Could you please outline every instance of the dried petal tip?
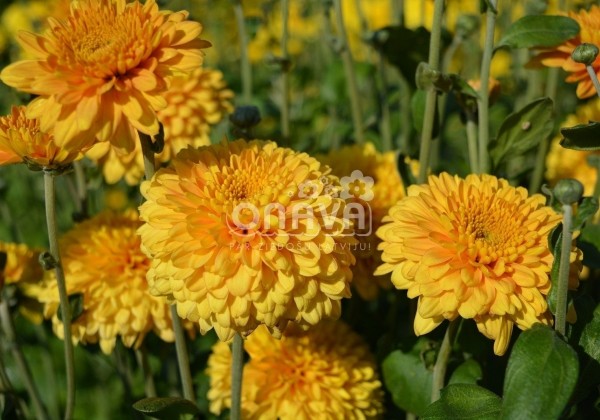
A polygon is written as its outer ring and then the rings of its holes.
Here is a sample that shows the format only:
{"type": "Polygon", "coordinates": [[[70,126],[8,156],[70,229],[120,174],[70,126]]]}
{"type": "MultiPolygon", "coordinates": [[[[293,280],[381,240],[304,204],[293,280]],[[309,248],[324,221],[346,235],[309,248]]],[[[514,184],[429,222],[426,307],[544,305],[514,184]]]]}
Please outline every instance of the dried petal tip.
{"type": "Polygon", "coordinates": [[[588,43],[583,43],[575,48],[575,49],[572,53],[571,58],[576,62],[584,64],[588,66],[592,65],[598,55],[599,51],[598,47],[596,45],[588,43]]]}
{"type": "Polygon", "coordinates": [[[575,179],[561,179],[556,185],[554,189],[554,196],[558,199],[560,203],[566,205],[570,205],[575,203],[579,201],[583,195],[583,187],[582,183],[575,179]]]}

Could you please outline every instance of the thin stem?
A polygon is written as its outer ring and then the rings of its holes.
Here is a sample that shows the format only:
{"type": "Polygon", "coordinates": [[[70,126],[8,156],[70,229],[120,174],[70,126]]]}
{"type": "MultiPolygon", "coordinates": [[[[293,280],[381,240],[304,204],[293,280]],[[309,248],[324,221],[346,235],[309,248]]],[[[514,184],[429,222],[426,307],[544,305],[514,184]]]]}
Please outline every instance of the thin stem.
{"type": "Polygon", "coordinates": [[[290,125],[289,106],[290,99],[289,86],[290,82],[288,49],[287,49],[289,17],[289,0],[281,0],[282,16],[282,27],[281,51],[282,86],[281,122],[282,135],[284,142],[287,144],[289,140],[290,132],[290,125]]]}
{"type": "Polygon", "coordinates": [[[466,127],[468,147],[468,151],[470,168],[472,173],[479,173],[477,142],[477,122],[475,121],[476,117],[472,113],[468,112],[466,119],[466,127]]]}
{"type": "MultiPolygon", "coordinates": [[[[420,166],[419,171],[418,183],[425,183],[429,169],[429,164],[431,157],[431,151],[432,135],[434,123],[437,97],[435,89],[431,88],[427,92],[423,126],[421,134],[421,141],[419,159],[420,166]]],[[[428,63],[431,71],[438,71],[440,64],[441,33],[444,5],[444,0],[435,0],[432,30],[430,39],[428,63]]]]}
{"type": "MultiPolygon", "coordinates": [[[[186,339],[181,319],[178,315],[176,305],[171,305],[170,310],[175,338],[175,342],[179,371],[181,379],[183,391],[183,397],[195,403],[195,399],[188,352],[187,349],[186,339]]],[[[152,148],[152,141],[149,135],[139,132],[144,164],[145,177],[148,181],[154,176],[156,169],[154,155],[152,148]]]]}
{"type": "Polygon", "coordinates": [[[459,324],[459,320],[457,319],[450,322],[445,333],[442,343],[440,347],[434,367],[433,374],[431,396],[431,402],[437,401],[440,397],[440,392],[444,385],[445,374],[452,349],[452,345],[455,333],[459,324]]]}
{"type": "Polygon", "coordinates": [[[64,338],[64,349],[66,369],[67,391],[67,397],[64,418],[69,419],[73,418],[73,413],[75,402],[75,381],[74,358],[74,352],[71,331],[71,311],[68,298],[65,277],[59,250],[57,230],[56,213],[55,184],[55,175],[50,171],[44,171],[44,182],[46,214],[50,252],[56,264],[55,271],[59,296],[64,338]]]}
{"type": "Polygon", "coordinates": [[[236,333],[233,339],[232,348],[232,366],[231,389],[231,420],[241,420],[241,393],[242,389],[243,367],[243,339],[239,333],[236,333]]]}
{"type": "Polygon", "coordinates": [[[572,240],[572,231],[571,233],[573,210],[571,204],[563,204],[563,223],[561,249],[557,287],[558,290],[557,295],[555,321],[555,330],[564,336],[566,332],[566,318],[567,308],[568,286],[570,267],[570,255],[572,240]]]}
{"type": "Polygon", "coordinates": [[[146,397],[156,397],[157,394],[153,377],[151,369],[149,364],[147,351],[143,344],[141,347],[135,350],[136,358],[139,366],[142,371],[144,382],[145,393],[146,397]]]}
{"type": "Polygon", "coordinates": [[[586,65],[586,69],[593,84],[598,96],[600,97],[600,81],[599,81],[596,73],[593,67],[588,65],[587,67],[586,65]]]}
{"type": "Polygon", "coordinates": [[[380,128],[382,139],[382,148],[384,152],[393,149],[392,145],[391,120],[389,107],[387,93],[389,89],[387,77],[386,64],[383,54],[379,53],[379,60],[378,65],[381,84],[380,98],[381,110],[381,117],[380,128]]]}
{"type": "Polygon", "coordinates": [[[13,392],[13,388],[9,378],[6,372],[6,370],[2,353],[0,351],[0,393],[2,393],[13,392]]]}
{"type": "Polygon", "coordinates": [[[401,26],[404,26],[404,9],[405,5],[404,4],[404,0],[392,0],[392,14],[394,19],[397,19],[397,24],[401,26]]]}
{"type": "Polygon", "coordinates": [[[85,176],[85,172],[81,161],[77,161],[73,163],[77,191],[77,195],[79,200],[80,212],[81,216],[85,218],[88,216],[88,210],[87,185],[85,176]]]}
{"type": "Polygon", "coordinates": [[[355,141],[358,144],[363,144],[365,140],[364,135],[363,119],[360,100],[358,92],[357,81],[351,52],[349,48],[343,17],[341,4],[341,0],[334,0],[335,13],[336,17],[336,24],[338,28],[338,35],[345,74],[350,98],[355,141]]]}
{"type": "Polygon", "coordinates": [[[233,4],[235,17],[239,35],[240,51],[240,61],[242,81],[242,99],[245,105],[251,103],[252,93],[252,70],[248,55],[248,39],[244,14],[241,0],[232,0],[233,4]]]}
{"type": "MultiPolygon", "coordinates": [[[[481,173],[488,173],[490,170],[490,159],[488,151],[489,135],[489,91],[488,93],[491,62],[493,50],[495,25],[496,21],[496,12],[488,6],[486,22],[486,31],[480,76],[480,87],[478,104],[479,120],[479,168],[481,173]]],[[[495,10],[496,9],[498,0],[488,0],[495,10]]]]}
{"type": "Polygon", "coordinates": [[[11,313],[6,299],[0,300],[0,318],[6,339],[12,351],[13,357],[19,371],[24,382],[25,387],[34,407],[38,419],[47,419],[48,416],[38,390],[36,386],[27,362],[20,346],[17,340],[17,336],[11,313]]]}

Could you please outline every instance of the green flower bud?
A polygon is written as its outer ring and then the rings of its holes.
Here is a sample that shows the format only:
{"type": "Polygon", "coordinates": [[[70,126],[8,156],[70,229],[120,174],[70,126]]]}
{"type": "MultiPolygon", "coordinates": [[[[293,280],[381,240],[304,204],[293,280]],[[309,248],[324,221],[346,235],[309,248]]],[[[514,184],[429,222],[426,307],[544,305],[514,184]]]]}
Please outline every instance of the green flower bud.
{"type": "Polygon", "coordinates": [[[575,62],[584,64],[587,66],[592,65],[596,58],[599,52],[598,46],[588,43],[583,43],[576,47],[571,56],[575,62]]]}
{"type": "Polygon", "coordinates": [[[456,33],[459,37],[464,38],[468,37],[474,33],[479,30],[480,24],[480,17],[476,15],[470,14],[467,14],[459,16],[456,22],[456,33]]]}
{"type": "Polygon", "coordinates": [[[47,252],[42,252],[39,256],[39,262],[44,270],[48,271],[53,269],[57,267],[57,262],[50,252],[45,251],[47,252]]]}
{"type": "Polygon", "coordinates": [[[246,129],[251,128],[257,125],[261,121],[260,110],[255,106],[240,106],[235,109],[234,113],[229,117],[232,124],[242,129],[246,129]]]}
{"type": "Polygon", "coordinates": [[[564,205],[570,205],[578,202],[582,198],[583,194],[583,185],[578,180],[572,179],[561,179],[556,185],[553,190],[555,198],[564,205]]]}

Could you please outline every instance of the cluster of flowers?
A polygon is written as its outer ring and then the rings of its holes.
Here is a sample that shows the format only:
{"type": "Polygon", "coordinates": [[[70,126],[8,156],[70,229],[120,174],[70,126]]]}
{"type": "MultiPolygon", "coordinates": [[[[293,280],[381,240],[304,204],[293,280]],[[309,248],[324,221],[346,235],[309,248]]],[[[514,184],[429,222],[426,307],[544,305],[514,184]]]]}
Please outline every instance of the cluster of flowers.
{"type": "MultiPolygon", "coordinates": [[[[14,107],[10,115],[0,118],[0,164],[24,162],[47,171],[60,170],[86,155],[101,167],[107,182],[139,183],[144,171],[139,135],[157,136],[163,125],[165,148],[155,159],[171,163],[140,185],[146,201],[135,211],[101,213],[81,223],[62,238],[61,247],[69,294],[83,294],[83,313],[72,323],[74,341],[99,344],[104,353],[111,353],[119,336],[126,346],[139,346],[150,330],[166,341],[174,340],[168,304],[174,304],[189,333],[214,331],[224,343],[238,333],[247,338],[248,363],[244,378],[244,410],[251,419],[264,415],[308,418],[328,410],[357,417],[375,417],[381,414],[383,397],[375,364],[365,344],[343,324],[323,321],[340,317],[342,299],[351,296],[351,285],[365,300],[376,298],[381,289],[393,285],[419,301],[413,328],[418,335],[426,334],[448,319],[473,319],[481,333],[495,341],[494,352],[500,355],[506,351],[514,324],[525,330],[537,322],[552,323],[546,300],[553,257],[547,245],[547,235],[560,221],[541,195],[532,195],[491,175],[470,175],[464,179],[444,173],[405,190],[396,168],[396,155],[378,153],[372,144],[346,147],[318,159],[266,141],[237,140],[209,146],[208,130],[231,110],[231,94],[219,72],[202,68],[203,50],[211,44],[199,38],[202,25],[188,20],[185,12],[160,12],[154,0],[139,2],[88,0],[73,3],[64,19],[51,18],[43,35],[21,33],[18,40],[31,58],[7,66],[0,75],[5,84],[37,96],[28,106],[14,107]],[[377,234],[355,238],[353,224],[320,211],[311,212],[311,222],[254,224],[250,230],[231,224],[231,215],[239,202],[247,203],[262,211],[273,202],[288,209],[301,202],[305,207],[342,209],[360,197],[345,199],[319,189],[307,196],[300,186],[310,183],[341,189],[340,178],[357,169],[374,180],[369,223],[377,234]]],[[[51,274],[37,282],[42,275],[26,269],[35,253],[21,245],[1,244],[8,257],[2,280],[21,284],[26,294],[40,299],[57,335],[63,334],[58,316],[58,293],[51,274]]],[[[209,364],[213,387],[209,394],[215,414],[228,406],[228,346],[218,343],[209,364]]]]}

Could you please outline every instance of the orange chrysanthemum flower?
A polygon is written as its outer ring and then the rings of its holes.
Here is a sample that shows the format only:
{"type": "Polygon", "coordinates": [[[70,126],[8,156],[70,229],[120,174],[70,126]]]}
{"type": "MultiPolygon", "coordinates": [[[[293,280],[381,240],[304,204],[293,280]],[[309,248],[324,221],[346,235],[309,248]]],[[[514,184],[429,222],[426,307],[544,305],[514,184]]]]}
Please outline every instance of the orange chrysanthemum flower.
{"type": "Polygon", "coordinates": [[[399,289],[407,289],[409,298],[419,298],[414,324],[416,335],[427,334],[445,319],[453,320],[458,317],[474,319],[481,333],[495,340],[494,352],[500,356],[506,351],[514,324],[523,329],[530,328],[535,322],[551,323],[546,301],[550,286],[549,274],[554,257],[548,247],[547,235],[562,218],[546,205],[543,195],[528,196],[526,189],[511,187],[507,181],[488,175],[470,175],[465,179],[443,173],[439,176],[430,176],[428,184],[408,187],[408,196],[391,209],[385,225],[376,232],[384,240],[380,246],[384,263],[377,269],[376,274],[392,273],[392,282],[399,289]]]}
{"type": "MultiPolygon", "coordinates": [[[[569,16],[580,24],[580,31],[577,36],[551,49],[545,50],[538,55],[534,60],[548,67],[560,67],[568,73],[570,73],[566,80],[567,82],[578,83],[576,93],[579,98],[588,98],[597,94],[587,71],[585,64],[574,62],[571,55],[575,48],[584,43],[590,43],[596,45],[600,45],[600,7],[594,4],[588,11],[583,9],[576,12],[570,11],[569,16]]],[[[596,74],[600,76],[600,56],[598,56],[592,64],[596,74]]]]}
{"type": "Polygon", "coordinates": [[[75,150],[91,144],[96,138],[100,141],[111,141],[115,146],[128,151],[133,150],[137,130],[153,136],[159,132],[157,111],[167,106],[163,94],[167,90],[170,78],[179,71],[192,71],[202,64],[203,54],[201,50],[211,44],[198,38],[202,29],[199,23],[186,21],[187,12],[160,12],[154,0],[127,2],[123,0],[87,0],[71,3],[70,18],[63,20],[49,19],[49,28],[41,36],[26,32],[19,33],[19,42],[35,59],[18,62],[6,67],[0,75],[3,82],[20,90],[40,96],[29,105],[28,116],[40,118],[42,130],[48,131],[52,126],[59,146],[75,150]]]}
{"type": "Polygon", "coordinates": [[[75,160],[80,159],[83,155],[78,151],[69,152],[63,148],[57,146],[54,135],[50,132],[41,130],[39,119],[31,119],[26,116],[26,106],[13,106],[9,115],[0,118],[0,165],[22,162],[46,169],[55,169],[67,166],[75,160]]]}
{"type": "Polygon", "coordinates": [[[167,296],[175,302],[180,316],[199,323],[202,334],[214,328],[221,340],[228,341],[237,332],[246,335],[263,323],[276,335],[281,333],[290,320],[304,327],[317,324],[322,318],[339,318],[341,299],[350,296],[349,285],[352,276],[350,265],[355,262],[350,248],[354,243],[352,225],[345,216],[346,202],[334,196],[339,192],[339,180],[317,161],[306,154],[279,147],[272,142],[238,140],[232,143],[182,150],[173,161],[170,168],[159,170],[152,180],[142,183],[142,193],[147,200],[140,208],[142,220],[146,223],[139,230],[144,250],[153,260],[148,276],[152,294],[167,296]]]}
{"type": "MultiPolygon", "coordinates": [[[[136,233],[140,223],[137,211],[129,210],[121,214],[113,212],[104,212],[79,224],[60,240],[61,255],[69,295],[82,294],[83,312],[73,320],[72,327],[73,338],[76,342],[89,343],[99,343],[102,351],[107,354],[111,353],[119,336],[126,347],[139,347],[148,332],[153,331],[162,339],[170,342],[174,340],[169,306],[164,299],[149,295],[145,276],[150,265],[149,259],[140,251],[140,240],[136,233]]],[[[53,328],[56,335],[63,338],[63,326],[57,315],[59,304],[57,287],[52,271],[37,292],[38,299],[45,304],[44,315],[53,320],[53,328]]]]}
{"type": "MultiPolygon", "coordinates": [[[[286,331],[280,341],[273,338],[265,328],[260,328],[246,340],[245,347],[250,357],[244,368],[242,390],[242,410],[246,419],[313,419],[318,418],[369,419],[380,418],[383,413],[383,390],[378,375],[375,361],[363,339],[342,322],[323,322],[305,332],[286,331]]],[[[225,343],[217,343],[209,359],[207,372],[211,380],[211,387],[208,393],[211,412],[217,415],[232,404],[228,379],[231,375],[231,351],[225,343]]]]}
{"type": "Polygon", "coordinates": [[[349,177],[351,182],[353,172],[358,170],[372,185],[366,187],[373,195],[365,196],[366,200],[361,199],[360,195],[368,192],[359,190],[353,195],[352,200],[363,205],[365,209],[365,214],[369,215],[365,228],[361,232],[357,232],[357,238],[360,243],[356,248],[355,254],[357,262],[353,269],[354,275],[352,285],[363,299],[370,300],[376,299],[381,288],[388,288],[390,284],[389,277],[373,277],[373,271],[381,262],[381,252],[376,249],[380,241],[375,234],[381,223],[382,219],[393,205],[405,195],[404,187],[396,166],[396,156],[392,151],[384,154],[377,152],[372,142],[364,145],[356,145],[343,147],[338,150],[331,151],[328,155],[320,158],[322,162],[330,166],[334,174],[340,177],[349,177]]]}
{"type": "MultiPolygon", "coordinates": [[[[598,174],[598,170],[587,162],[588,158],[593,155],[600,157],[600,153],[592,151],[582,151],[563,148],[559,143],[562,137],[558,135],[553,141],[549,152],[546,159],[546,177],[552,186],[561,179],[566,178],[572,178],[576,179],[582,183],[584,187],[584,195],[589,196],[593,194],[598,174]]],[[[586,124],[590,121],[600,121],[600,99],[595,98],[578,107],[575,114],[568,115],[561,127],[571,127],[580,124],[586,124]]]]}
{"type": "MultiPolygon", "coordinates": [[[[168,106],[158,112],[158,119],[164,125],[165,143],[163,151],[155,157],[158,162],[168,162],[178,152],[189,145],[196,147],[210,144],[209,134],[211,126],[221,121],[227,113],[233,111],[233,106],[229,101],[233,96],[233,92],[227,88],[221,72],[214,70],[198,68],[193,72],[179,75],[173,79],[170,88],[164,95],[168,106]]],[[[86,155],[101,166],[105,180],[110,184],[118,182],[122,177],[130,185],[137,185],[144,174],[144,166],[140,143],[136,141],[136,149],[130,153],[122,154],[108,142],[96,144],[86,155]]]]}

